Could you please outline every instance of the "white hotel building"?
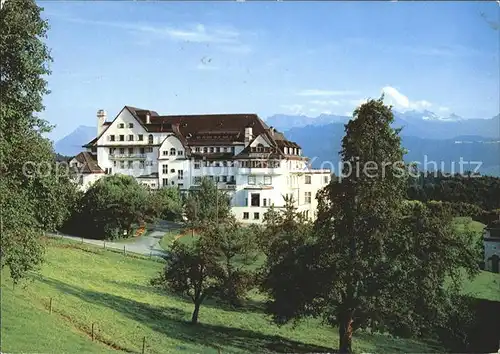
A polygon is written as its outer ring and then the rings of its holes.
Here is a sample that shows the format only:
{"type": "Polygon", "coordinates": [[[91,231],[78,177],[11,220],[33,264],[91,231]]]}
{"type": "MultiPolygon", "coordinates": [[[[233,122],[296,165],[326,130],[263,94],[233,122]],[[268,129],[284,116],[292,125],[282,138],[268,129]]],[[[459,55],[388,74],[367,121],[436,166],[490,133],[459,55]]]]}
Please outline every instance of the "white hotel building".
{"type": "Polygon", "coordinates": [[[309,167],[309,159],[303,156],[300,146],[286,139],[283,134],[268,126],[255,114],[226,114],[178,116],[161,116],[154,111],[125,106],[111,122],[106,121],[106,112],[100,109],[97,114],[97,137],[84,146],[86,150],[73,158],[69,163],[80,170],[80,184],[84,190],[105,174],[122,174],[134,176],[139,182],[153,189],[169,186],[176,186],[183,192],[196,190],[202,176],[208,176],[216,182],[219,188],[227,191],[232,197],[232,210],[238,221],[246,223],[260,223],[269,206],[283,207],[285,196],[292,196],[299,211],[312,219],[317,209],[316,192],[330,182],[331,175],[330,170],[314,170],[309,167]]]}

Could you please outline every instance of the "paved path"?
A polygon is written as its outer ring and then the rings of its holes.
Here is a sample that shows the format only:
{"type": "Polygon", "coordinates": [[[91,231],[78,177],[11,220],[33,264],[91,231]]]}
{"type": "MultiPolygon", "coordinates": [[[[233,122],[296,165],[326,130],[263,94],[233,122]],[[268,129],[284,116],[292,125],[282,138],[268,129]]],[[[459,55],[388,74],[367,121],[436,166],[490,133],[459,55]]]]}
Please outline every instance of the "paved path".
{"type": "Polygon", "coordinates": [[[72,240],[89,244],[123,251],[124,247],[125,247],[126,252],[136,253],[148,256],[157,256],[164,257],[167,253],[160,247],[159,242],[166,232],[170,230],[174,230],[180,228],[180,225],[172,222],[164,221],[160,221],[155,224],[148,225],[146,234],[128,242],[114,242],[99,240],[82,238],[80,237],[62,234],[47,233],[48,236],[55,237],[61,237],[72,240]]]}

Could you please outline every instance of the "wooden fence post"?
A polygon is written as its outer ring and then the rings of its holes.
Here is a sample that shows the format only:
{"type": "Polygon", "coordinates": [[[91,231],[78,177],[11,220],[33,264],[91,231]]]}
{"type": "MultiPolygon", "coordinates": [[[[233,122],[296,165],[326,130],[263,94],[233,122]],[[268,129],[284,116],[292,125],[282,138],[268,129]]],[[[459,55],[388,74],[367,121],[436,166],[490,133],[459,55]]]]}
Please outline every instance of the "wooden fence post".
{"type": "Polygon", "coordinates": [[[92,341],[94,341],[94,337],[95,339],[94,334],[94,327],[95,323],[92,323],[92,331],[91,329],[92,333],[91,331],[92,337],[92,341]]]}
{"type": "Polygon", "coordinates": [[[126,255],[126,247],[124,244],[123,249],[123,254],[126,255]]]}
{"type": "Polygon", "coordinates": [[[145,343],[146,339],[144,335],[142,345],[142,354],[145,354],[145,343]]]}
{"type": "Polygon", "coordinates": [[[52,304],[53,300],[51,296],[49,303],[49,313],[52,314],[52,304]]]}
{"type": "Polygon", "coordinates": [[[103,243],[104,249],[106,249],[106,245],[104,240],[103,243]]]}

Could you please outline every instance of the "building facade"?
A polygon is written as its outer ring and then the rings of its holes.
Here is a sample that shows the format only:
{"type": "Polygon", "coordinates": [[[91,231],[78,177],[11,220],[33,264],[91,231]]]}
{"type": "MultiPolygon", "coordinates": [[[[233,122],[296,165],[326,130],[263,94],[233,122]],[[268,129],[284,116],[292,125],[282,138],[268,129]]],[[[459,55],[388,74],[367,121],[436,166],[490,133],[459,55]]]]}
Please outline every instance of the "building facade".
{"type": "Polygon", "coordinates": [[[500,273],[500,217],[499,220],[491,223],[484,229],[483,241],[484,249],[484,256],[485,270],[490,271],[496,273],[500,273]]]}
{"type": "Polygon", "coordinates": [[[85,177],[87,181],[94,181],[106,174],[122,174],[134,176],[139,182],[153,189],[169,186],[174,186],[187,193],[197,188],[203,176],[207,176],[215,181],[219,189],[226,190],[231,196],[232,210],[238,221],[245,223],[261,223],[268,206],[283,207],[287,196],[292,197],[299,211],[311,219],[315,216],[317,205],[316,192],[330,182],[331,170],[316,170],[309,168],[309,159],[303,156],[300,146],[286,139],[283,134],[268,126],[256,114],[231,114],[175,116],[161,116],[154,111],[125,106],[112,121],[106,121],[106,111],[100,110],[97,115],[97,137],[84,146],[86,154],[94,159],[97,174],[85,177]]]}

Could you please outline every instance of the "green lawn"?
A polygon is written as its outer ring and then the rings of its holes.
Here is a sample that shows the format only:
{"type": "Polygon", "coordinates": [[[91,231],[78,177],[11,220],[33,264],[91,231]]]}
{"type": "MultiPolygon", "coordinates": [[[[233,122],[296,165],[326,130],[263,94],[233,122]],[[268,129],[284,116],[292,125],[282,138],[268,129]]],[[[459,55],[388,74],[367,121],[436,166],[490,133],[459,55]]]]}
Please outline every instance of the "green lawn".
{"type": "Polygon", "coordinates": [[[483,224],[477,221],[473,221],[471,217],[455,217],[453,220],[453,225],[456,231],[459,232],[463,232],[467,229],[466,228],[472,231],[477,235],[478,239],[482,238],[483,234],[483,230],[486,225],[483,224]]]}
{"type": "MultiPolygon", "coordinates": [[[[169,250],[175,240],[178,239],[180,243],[181,242],[185,243],[187,242],[191,242],[191,241],[193,237],[191,233],[187,231],[186,230],[187,234],[183,234],[184,230],[180,229],[177,230],[175,230],[167,232],[165,234],[159,243],[161,248],[165,250],[169,250]]],[[[197,237],[197,234],[195,232],[194,237],[197,237]]]]}
{"type": "MultiPolygon", "coordinates": [[[[48,245],[45,263],[40,271],[33,276],[24,289],[20,285],[13,291],[7,272],[2,273],[2,352],[87,352],[102,353],[113,348],[131,352],[141,352],[143,336],[146,338],[146,353],[218,353],[218,347],[221,353],[302,352],[330,351],[338,345],[337,331],[313,319],[302,322],[295,328],[289,325],[280,328],[272,324],[261,310],[261,297],[255,296],[252,306],[238,312],[210,302],[203,305],[200,312],[200,325],[194,326],[188,324],[193,306],[188,300],[160,292],[149,285],[149,280],[162,269],[163,263],[139,257],[131,257],[93,247],[89,245],[73,244],[69,240],[47,240],[48,245]],[[89,334],[92,322],[96,323],[98,343],[92,342],[89,334]],[[53,298],[53,314],[48,313],[48,301],[53,298]]],[[[355,334],[354,349],[359,352],[432,352],[432,348],[419,342],[360,332],[355,334]]]]}

